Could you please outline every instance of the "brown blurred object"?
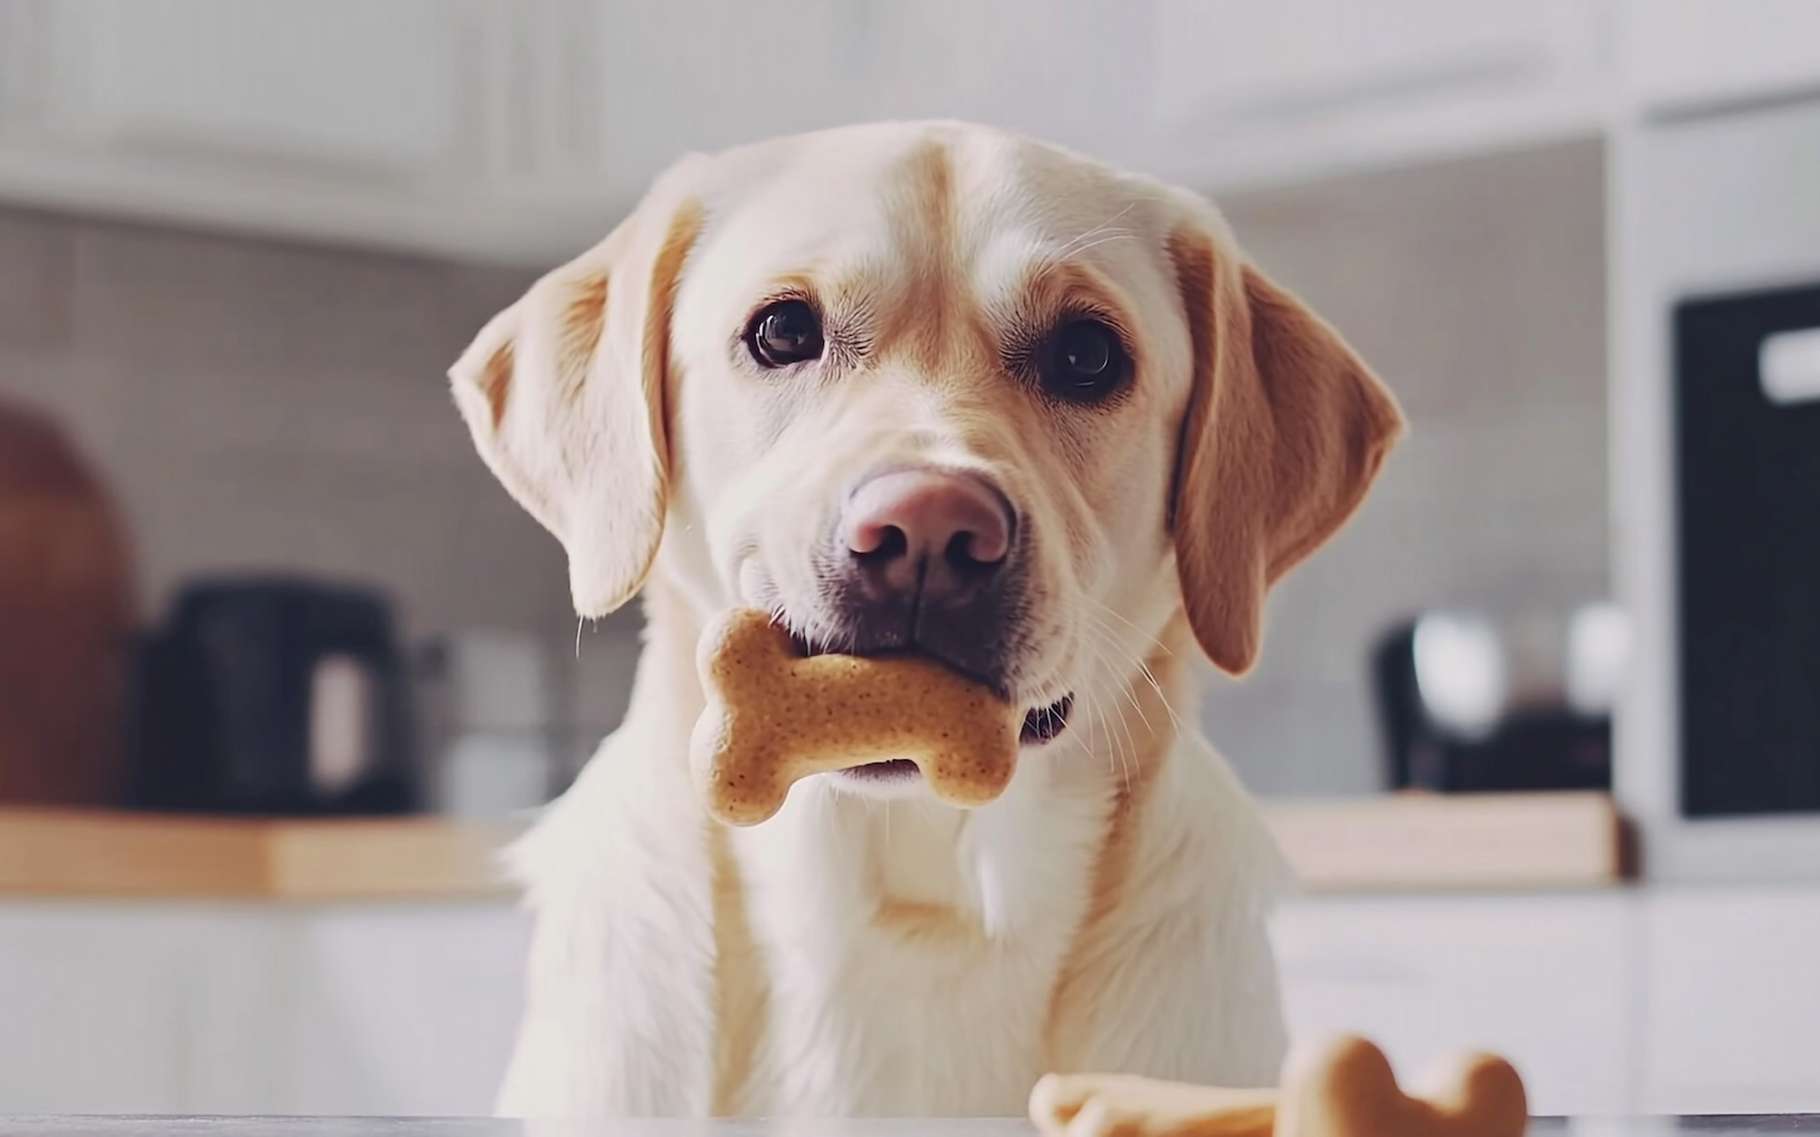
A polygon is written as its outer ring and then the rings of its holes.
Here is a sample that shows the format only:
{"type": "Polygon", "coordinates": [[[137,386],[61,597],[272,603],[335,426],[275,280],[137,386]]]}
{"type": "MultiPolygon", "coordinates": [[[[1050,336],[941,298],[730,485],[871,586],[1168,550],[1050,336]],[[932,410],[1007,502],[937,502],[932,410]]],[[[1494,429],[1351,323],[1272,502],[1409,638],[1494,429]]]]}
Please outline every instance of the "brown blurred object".
{"type": "Polygon", "coordinates": [[[124,731],[127,671],[134,613],[128,543],[108,494],[57,426],[39,415],[0,403],[0,802],[43,804],[114,804],[124,796],[124,731]]]}

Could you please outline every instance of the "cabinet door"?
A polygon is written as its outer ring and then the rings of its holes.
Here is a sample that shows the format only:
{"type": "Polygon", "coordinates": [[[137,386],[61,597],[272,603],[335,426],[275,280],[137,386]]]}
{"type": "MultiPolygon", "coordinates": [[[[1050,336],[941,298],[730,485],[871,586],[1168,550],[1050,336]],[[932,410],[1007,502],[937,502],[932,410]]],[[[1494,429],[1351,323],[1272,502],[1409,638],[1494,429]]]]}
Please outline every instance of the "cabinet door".
{"type": "Polygon", "coordinates": [[[1364,100],[1434,97],[1450,88],[1533,80],[1574,50],[1575,18],[1558,3],[1485,2],[1462,4],[1448,0],[1387,0],[1366,5],[1344,0],[1284,0],[1264,5],[1251,0],[1160,0],[1158,7],[1158,96],[1161,107],[1211,118],[1292,117],[1334,110],[1364,100]]]}
{"type": "Polygon", "coordinates": [[[1648,981],[1644,1018],[1643,1109],[1653,1113],[1820,1112],[1820,1059],[1815,1054],[1814,1027],[1820,1020],[1820,974],[1814,963],[1820,952],[1820,895],[1806,890],[1761,888],[1659,892],[1648,907],[1646,964],[1648,981]]]}
{"type": "Polygon", "coordinates": [[[300,917],[288,1044],[289,1080],[275,1101],[276,1112],[319,1114],[480,1116],[491,1113],[519,1025],[529,923],[525,913],[505,903],[333,906],[300,917]]]}
{"type": "Polygon", "coordinates": [[[1483,1047],[1508,1056],[1524,1074],[1535,1113],[1621,1113],[1628,1105],[1627,1010],[1635,983],[1624,967],[1634,925],[1624,899],[1610,894],[1595,896],[1323,898],[1291,904],[1280,914],[1275,929],[1292,1038],[1299,1042],[1344,1032],[1358,1032],[1382,1044],[1400,1071],[1417,1077],[1427,1065],[1459,1051],[1483,1047]]]}
{"type": "Polygon", "coordinates": [[[1704,106],[1789,94],[1820,92],[1820,5],[1808,0],[1753,0],[1748,5],[1729,0],[1623,0],[1621,31],[1627,85],[1633,97],[1649,110],[1696,110],[1704,106]]]}
{"type": "Polygon", "coordinates": [[[37,9],[49,65],[40,77],[43,130],[65,145],[200,162],[213,161],[390,176],[423,174],[457,165],[463,156],[464,126],[475,101],[477,26],[469,4],[435,0],[317,0],[305,4],[270,0],[66,0],[37,9]]]}
{"type": "Polygon", "coordinates": [[[182,915],[113,906],[44,902],[9,902],[0,906],[0,1107],[7,1113],[171,1113],[184,1111],[187,1004],[198,984],[191,921],[182,915]]]}
{"type": "Polygon", "coordinates": [[[1242,0],[1157,0],[1154,115],[1166,144],[1154,155],[1158,173],[1200,185],[1292,180],[1351,166],[1406,162],[1597,130],[1609,69],[1605,5],[1572,0],[1487,0],[1467,4],[1438,0],[1388,0],[1366,4],[1339,0],[1286,0],[1269,4],[1242,0]]]}
{"type": "Polygon", "coordinates": [[[526,915],[506,903],[299,906],[272,904],[11,902],[0,910],[0,1112],[29,1113],[484,1115],[489,1112],[517,1031],[528,928],[526,915]]]}

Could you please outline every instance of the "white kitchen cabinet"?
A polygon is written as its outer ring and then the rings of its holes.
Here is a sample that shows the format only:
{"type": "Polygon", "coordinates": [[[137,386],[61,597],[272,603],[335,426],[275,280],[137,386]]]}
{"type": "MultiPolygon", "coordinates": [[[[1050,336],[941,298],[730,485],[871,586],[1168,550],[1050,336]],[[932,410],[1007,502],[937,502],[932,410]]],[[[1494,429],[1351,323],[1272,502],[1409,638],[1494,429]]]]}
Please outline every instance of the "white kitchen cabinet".
{"type": "Polygon", "coordinates": [[[189,1059],[179,1028],[198,981],[192,931],[186,915],[150,907],[123,913],[97,906],[0,905],[0,1070],[0,1112],[29,1114],[65,1111],[161,1113],[181,1112],[189,1059]]]}
{"type": "Polygon", "coordinates": [[[785,0],[758,6],[699,0],[616,6],[592,0],[397,0],[379,5],[361,0],[0,0],[0,200],[548,266],[598,237],[679,153],[828,125],[882,118],[959,117],[998,123],[1206,190],[1625,129],[1633,117],[1820,91],[1820,6],[1805,0],[1378,0],[1137,0],[1112,8],[1092,0],[939,0],[913,5],[871,0],[785,0]]]}
{"type": "Polygon", "coordinates": [[[1820,1008],[1820,897],[1808,890],[1752,888],[1697,890],[1661,895],[1645,912],[1647,995],[1637,1033],[1643,1061],[1641,1108],[1651,1112],[1706,1113],[1774,1111],[1820,1113],[1820,1052],[1814,1040],[1820,1008]]]}
{"type": "Polygon", "coordinates": [[[590,131],[597,109],[579,101],[593,67],[581,55],[607,10],[582,0],[496,5],[480,0],[326,0],[314,4],[279,0],[0,0],[0,198],[41,205],[360,244],[462,253],[493,259],[552,258],[572,250],[625,202],[577,192],[599,173],[600,148],[590,131]]]}
{"type": "Polygon", "coordinates": [[[292,1045],[296,1071],[279,1102],[281,1111],[369,1115],[434,1114],[484,1115],[490,1112],[517,1034],[529,921],[513,908],[491,905],[349,906],[321,910],[306,923],[304,952],[310,964],[299,987],[292,1045]]]}
{"type": "Polygon", "coordinates": [[[912,5],[869,0],[786,0],[758,6],[699,0],[612,6],[593,0],[416,0],[301,3],[296,0],[0,0],[0,199],[153,219],[546,265],[597,239],[679,153],[828,125],[883,118],[955,117],[989,121],[1209,190],[1228,183],[1592,129],[1607,0],[1346,3],[1342,0],[1134,0],[1115,9],[1093,0],[940,0],[912,5]]]}
{"type": "Polygon", "coordinates": [[[47,65],[39,75],[42,129],[63,144],[169,154],[171,159],[293,166],[311,177],[338,171],[350,178],[419,178],[479,165],[463,148],[470,144],[464,87],[477,73],[477,17],[471,5],[433,0],[321,0],[308,4],[205,0],[63,0],[48,7],[40,25],[47,65]]]}
{"type": "Polygon", "coordinates": [[[1167,148],[1183,168],[1172,175],[1219,182],[1292,176],[1329,167],[1476,149],[1599,129],[1609,75],[1609,4],[1580,0],[1488,0],[1467,4],[1439,0],[1390,0],[1366,5],[1340,0],[1158,0],[1156,113],[1167,125],[1167,148]]]}
{"type": "Polygon", "coordinates": [[[0,909],[0,1113],[166,1113],[489,1114],[518,1023],[527,921],[505,902],[331,905],[14,901],[0,909]]]}
{"type": "Polygon", "coordinates": [[[1579,895],[1330,897],[1292,903],[1280,912],[1274,929],[1292,1038],[1305,1041],[1347,1031],[1379,1040],[1399,1069],[1413,1074],[1459,1050],[1487,1049],[1510,1056],[1526,1078],[1535,1112],[1607,1114],[1625,1110],[1632,1078],[1630,1029],[1639,978],[1629,969],[1637,944],[1631,899],[1619,890],[1579,895]]]}
{"type": "Polygon", "coordinates": [[[1692,113],[1744,102],[1820,92],[1820,4],[1802,0],[1623,0],[1619,41],[1623,45],[1626,94],[1647,112],[1692,113]]]}
{"type": "Polygon", "coordinates": [[[605,144],[613,168],[649,176],[684,148],[711,149],[781,134],[880,119],[958,118],[985,121],[1120,160],[1141,163],[1147,156],[1149,60],[1156,50],[1146,0],[1115,8],[1083,0],[926,0],[913,4],[860,0],[779,0],[761,5],[729,5],[719,0],[672,0],[599,27],[598,78],[605,144]]]}
{"type": "Polygon", "coordinates": [[[1342,0],[1282,0],[1264,5],[1251,0],[1164,0],[1158,5],[1160,54],[1159,97],[1165,107],[1203,106],[1221,114],[1290,116],[1354,102],[1541,75],[1584,52],[1572,13],[1586,4],[1490,2],[1462,4],[1448,0],[1387,0],[1366,6],[1342,0]]]}
{"type": "MultiPolygon", "coordinates": [[[[504,901],[314,904],[11,900],[0,905],[0,1112],[99,1112],[469,1114],[488,1113],[517,1028],[528,917],[504,901]]],[[[1511,1056],[1525,1076],[1537,1112],[1820,1110],[1820,1063],[1814,1056],[1811,1025],[1820,1019],[1820,892],[1812,889],[1646,889],[1543,894],[1340,894],[1297,899],[1282,909],[1274,926],[1292,1036],[1304,1041],[1346,1030],[1378,1039],[1407,1075],[1454,1051],[1483,1046],[1511,1056]]]]}

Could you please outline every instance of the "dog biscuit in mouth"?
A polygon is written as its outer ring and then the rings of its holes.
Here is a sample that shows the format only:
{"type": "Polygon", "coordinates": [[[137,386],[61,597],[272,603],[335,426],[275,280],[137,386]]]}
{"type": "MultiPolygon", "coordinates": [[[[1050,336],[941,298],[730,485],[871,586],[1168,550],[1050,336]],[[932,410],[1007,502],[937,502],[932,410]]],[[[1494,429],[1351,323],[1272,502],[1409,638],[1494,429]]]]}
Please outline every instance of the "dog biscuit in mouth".
{"type": "Polygon", "coordinates": [[[914,656],[863,657],[846,655],[799,655],[788,632],[758,610],[734,610],[719,618],[703,635],[696,659],[707,702],[691,738],[691,770],[711,815],[731,825],[754,825],[779,811],[792,785],[802,777],[894,759],[913,760],[936,796],[952,805],[971,808],[995,799],[1010,781],[1016,762],[1023,714],[983,686],[932,661],[914,656]]]}

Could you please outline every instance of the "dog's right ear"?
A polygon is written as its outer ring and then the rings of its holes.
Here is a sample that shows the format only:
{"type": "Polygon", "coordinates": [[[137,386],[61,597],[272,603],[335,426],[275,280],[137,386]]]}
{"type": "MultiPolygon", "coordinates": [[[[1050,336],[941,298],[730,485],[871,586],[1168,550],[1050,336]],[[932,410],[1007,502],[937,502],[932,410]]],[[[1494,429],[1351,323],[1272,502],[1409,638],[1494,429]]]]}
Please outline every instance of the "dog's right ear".
{"type": "Polygon", "coordinates": [[[1395,399],[1332,327],[1232,251],[1229,241],[1205,223],[1184,228],[1169,242],[1185,305],[1194,357],[1193,387],[1182,428],[1172,513],[1178,574],[1192,628],[1211,661],[1230,674],[1244,674],[1260,653],[1264,599],[1268,588],[1331,535],[1359,505],[1403,427],[1395,399]]]}
{"type": "Polygon", "coordinates": [[[626,602],[642,585],[660,544],[668,505],[668,445],[665,408],[672,307],[683,266],[700,229],[702,209],[687,192],[687,164],[665,175],[637,209],[599,245],[539,280],[520,300],[492,319],[449,371],[455,399],[485,462],[518,502],[561,541],[568,555],[573,606],[584,617],[602,616],[626,602]]]}

